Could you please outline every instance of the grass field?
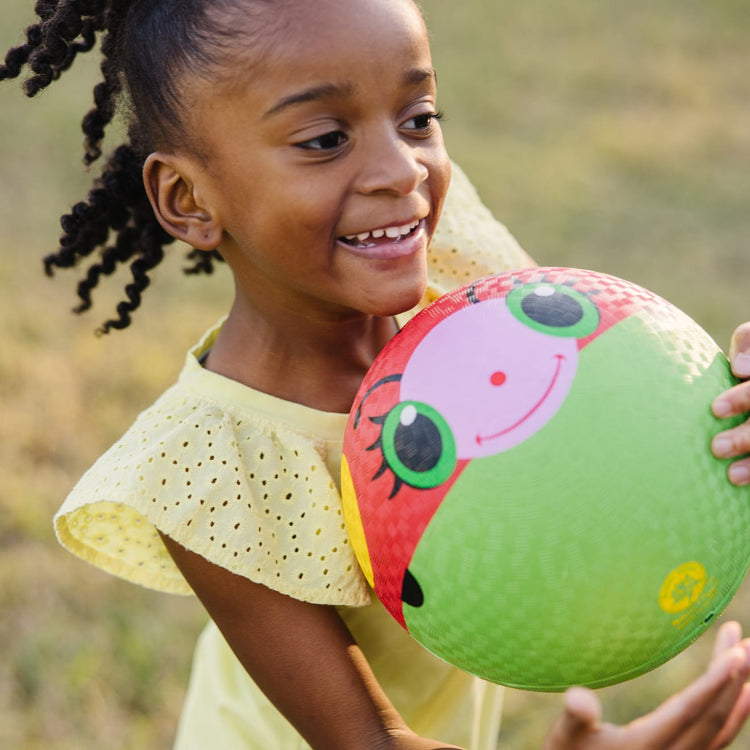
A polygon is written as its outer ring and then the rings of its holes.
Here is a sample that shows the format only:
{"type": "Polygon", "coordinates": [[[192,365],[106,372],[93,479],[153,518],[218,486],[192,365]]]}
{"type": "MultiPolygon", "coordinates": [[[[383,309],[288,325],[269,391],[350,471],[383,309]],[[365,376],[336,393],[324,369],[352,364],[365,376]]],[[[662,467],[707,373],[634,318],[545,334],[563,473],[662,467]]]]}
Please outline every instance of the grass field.
{"type": "MultiPolygon", "coordinates": [[[[41,256],[55,249],[59,215],[85,194],[92,177],[81,168],[79,120],[89,106],[97,61],[83,61],[47,92],[29,102],[12,82],[0,86],[0,309],[0,390],[3,406],[0,457],[0,747],[27,750],[160,749],[168,747],[183,695],[193,642],[205,618],[195,601],[145,591],[93,570],[58,548],[51,529],[51,515],[84,469],[178,373],[186,348],[226,309],[231,287],[225,273],[211,279],[184,278],[178,251],[160,268],[131,329],[98,339],[92,332],[119,298],[123,278],[108,283],[88,316],[73,317],[75,273],[48,280],[41,274],[41,256]]],[[[750,210],[750,80],[747,47],[750,7],[745,0],[644,0],[572,3],[425,0],[451,153],[475,181],[487,203],[540,263],[595,268],[639,282],[683,307],[724,346],[735,324],[750,318],[750,210]]],[[[711,638],[704,638],[667,665],[628,684],[602,691],[607,717],[620,722],[643,712],[696,674],[707,657],[711,638]]],[[[559,697],[513,692],[508,695],[502,746],[516,750],[536,749],[559,705],[559,697]]],[[[32,0],[4,0],[0,44],[4,49],[21,41],[20,30],[31,18],[32,0]]],[[[745,586],[728,610],[750,629],[750,589],[745,586]]],[[[750,729],[734,745],[750,749],[750,729]]]]}

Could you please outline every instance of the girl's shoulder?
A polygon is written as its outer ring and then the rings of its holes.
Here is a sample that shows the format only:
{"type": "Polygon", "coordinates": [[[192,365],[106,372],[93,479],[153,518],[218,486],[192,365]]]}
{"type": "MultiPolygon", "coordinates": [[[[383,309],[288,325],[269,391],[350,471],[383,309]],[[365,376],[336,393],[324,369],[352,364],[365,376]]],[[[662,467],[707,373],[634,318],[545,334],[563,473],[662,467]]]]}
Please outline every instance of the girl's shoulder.
{"type": "Polygon", "coordinates": [[[201,345],[191,352],[179,380],[136,419],[132,426],[83,476],[55,516],[55,529],[61,543],[74,553],[109,572],[156,589],[178,593],[191,592],[162,543],[158,530],[221,566],[297,598],[329,604],[362,605],[370,599],[350,545],[335,476],[346,415],[329,414],[281,401],[204,370],[198,362],[201,345]]]}

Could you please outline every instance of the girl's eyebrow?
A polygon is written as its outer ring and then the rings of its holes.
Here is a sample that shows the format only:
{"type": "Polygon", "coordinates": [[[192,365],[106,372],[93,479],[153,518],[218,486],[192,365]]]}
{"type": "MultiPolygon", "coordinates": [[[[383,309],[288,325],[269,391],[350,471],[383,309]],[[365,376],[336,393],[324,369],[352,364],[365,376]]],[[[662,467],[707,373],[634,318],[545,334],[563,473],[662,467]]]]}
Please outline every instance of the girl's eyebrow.
{"type": "Polygon", "coordinates": [[[437,83],[437,74],[434,68],[430,67],[431,68],[419,68],[411,69],[404,74],[404,83],[406,84],[415,85],[423,82],[427,80],[431,80],[437,83]]]}
{"type": "Polygon", "coordinates": [[[265,119],[288,107],[320,99],[343,98],[353,93],[354,87],[351,83],[342,85],[330,83],[326,83],[309,88],[282,98],[268,110],[263,114],[262,119],[265,119]]]}
{"type": "MultiPolygon", "coordinates": [[[[262,119],[266,119],[271,116],[288,107],[321,99],[344,98],[351,95],[356,87],[350,83],[342,84],[326,83],[317,85],[282,98],[263,114],[262,119]]],[[[403,76],[403,84],[408,85],[415,85],[431,79],[436,81],[436,71],[432,68],[409,69],[403,76]]]]}

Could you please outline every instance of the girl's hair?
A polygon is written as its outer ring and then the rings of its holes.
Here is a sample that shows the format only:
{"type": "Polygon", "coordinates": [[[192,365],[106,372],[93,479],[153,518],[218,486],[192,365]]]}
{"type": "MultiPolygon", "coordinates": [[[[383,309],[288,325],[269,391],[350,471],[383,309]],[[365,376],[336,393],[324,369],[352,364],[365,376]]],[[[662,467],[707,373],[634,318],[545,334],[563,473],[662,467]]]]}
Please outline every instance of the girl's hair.
{"type": "MultiPolygon", "coordinates": [[[[240,11],[246,15],[248,3],[235,0],[37,0],[35,10],[39,21],[26,29],[26,43],[10,50],[0,66],[0,80],[18,77],[26,65],[31,73],[24,83],[24,91],[30,98],[59,78],[72,64],[78,54],[92,50],[100,40],[102,81],[94,87],[94,107],[83,117],[84,161],[88,166],[100,158],[105,131],[120,106],[128,113],[127,142],[115,148],[87,197],[61,218],[62,233],[59,250],[43,259],[46,273],[51,276],[56,268],[68,268],[99,251],[78,284],[78,313],[91,308],[91,295],[103,275],[111,275],[121,264],[129,264],[132,280],[125,288],[126,298],[117,305],[117,316],[104,322],[100,332],[127,327],[140,304],[142,291],[150,284],[149,272],[163,260],[165,246],[174,240],[157,222],[142,182],[142,168],[147,155],[158,148],[190,144],[189,134],[182,129],[186,105],[182,97],[187,71],[191,76],[206,77],[217,71],[236,32],[240,11]]],[[[187,255],[193,262],[186,273],[211,273],[219,253],[193,250],[187,255]]]]}

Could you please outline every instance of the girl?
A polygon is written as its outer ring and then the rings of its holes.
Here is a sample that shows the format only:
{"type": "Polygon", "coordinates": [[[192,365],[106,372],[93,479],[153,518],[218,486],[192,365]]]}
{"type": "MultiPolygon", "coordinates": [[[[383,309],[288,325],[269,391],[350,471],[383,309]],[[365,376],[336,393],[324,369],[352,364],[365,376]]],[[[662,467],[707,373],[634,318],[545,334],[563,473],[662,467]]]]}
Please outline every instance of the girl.
{"type": "MultiPolygon", "coordinates": [[[[337,487],[343,426],[357,387],[375,356],[413,310],[462,280],[530,261],[480,205],[461,173],[454,172],[447,223],[433,242],[451,176],[436,109],[436,80],[423,21],[410,0],[38,0],[40,23],[27,29],[27,43],[9,52],[1,77],[17,76],[26,63],[33,73],[25,85],[31,95],[52,82],[102,35],[103,81],[95,90],[96,107],[84,119],[87,162],[97,160],[105,128],[121,98],[130,111],[129,141],[114,152],[97,187],[63,219],[61,249],[46,260],[47,270],[74,265],[100,246],[105,248],[78,287],[84,310],[101,275],[129,261],[133,280],[105,331],[127,326],[166,244],[176,237],[194,247],[195,271],[208,271],[219,257],[231,267],[236,293],[229,315],[190,352],[180,378],[84,476],[54,519],[59,538],[71,551],[114,573],[161,590],[197,594],[213,619],[199,644],[176,747],[269,748],[494,748],[502,692],[437,661],[409,639],[371,598],[349,547],[337,487]]],[[[714,748],[730,743],[750,711],[750,644],[732,622],[718,632],[715,658],[704,675],[651,714],[623,728],[600,723],[598,702],[590,691],[569,690],[564,714],[550,734],[547,748],[714,748]]],[[[750,407],[750,385],[742,384],[717,399],[717,416],[736,414],[750,407]]],[[[749,426],[723,433],[725,457],[747,453],[749,426]]],[[[750,331],[738,331],[737,363],[750,352],[750,331]]],[[[749,464],[746,458],[732,466],[736,482],[749,464]]]]}

